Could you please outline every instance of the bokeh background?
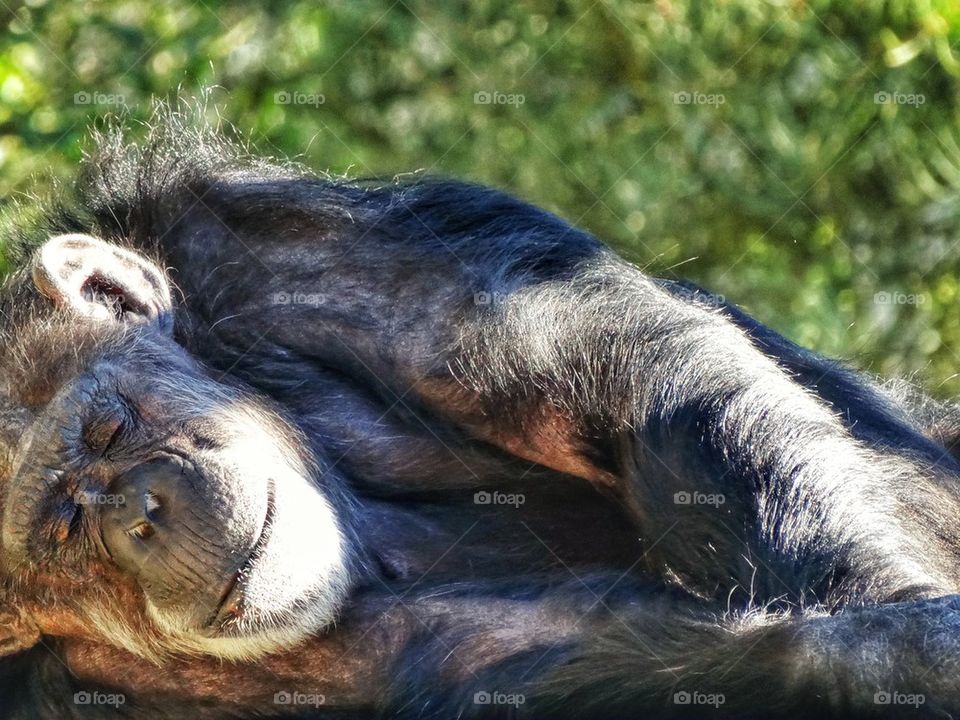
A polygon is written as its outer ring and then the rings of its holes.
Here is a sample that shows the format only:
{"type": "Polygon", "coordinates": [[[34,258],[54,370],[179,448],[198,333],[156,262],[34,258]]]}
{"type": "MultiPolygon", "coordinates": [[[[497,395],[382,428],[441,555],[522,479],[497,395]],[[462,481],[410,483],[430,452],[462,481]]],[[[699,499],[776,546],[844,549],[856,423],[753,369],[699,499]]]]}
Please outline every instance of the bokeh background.
{"type": "Polygon", "coordinates": [[[262,152],[289,157],[338,174],[379,176],[418,170],[463,177],[503,187],[588,229],[653,273],[688,277],[725,296],[796,341],[882,375],[914,377],[939,396],[960,394],[960,4],[952,0],[827,0],[766,2],[762,0],[540,0],[285,2],[192,0],[0,1],[0,203],[33,194],[74,170],[81,157],[86,128],[112,113],[146,119],[154,96],[192,95],[214,86],[210,111],[235,126],[262,152]]]}

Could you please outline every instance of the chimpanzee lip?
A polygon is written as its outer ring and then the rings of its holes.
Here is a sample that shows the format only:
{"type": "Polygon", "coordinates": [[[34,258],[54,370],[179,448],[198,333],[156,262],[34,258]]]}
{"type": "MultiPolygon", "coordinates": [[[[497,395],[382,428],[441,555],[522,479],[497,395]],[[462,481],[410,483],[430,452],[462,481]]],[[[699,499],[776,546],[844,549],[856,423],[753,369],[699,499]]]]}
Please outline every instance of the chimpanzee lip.
{"type": "Polygon", "coordinates": [[[244,608],[244,596],[243,579],[253,566],[262,549],[269,541],[270,532],[273,525],[275,512],[275,488],[274,479],[268,479],[266,511],[259,535],[242,565],[233,575],[205,627],[213,635],[221,634],[242,619],[244,608]]]}

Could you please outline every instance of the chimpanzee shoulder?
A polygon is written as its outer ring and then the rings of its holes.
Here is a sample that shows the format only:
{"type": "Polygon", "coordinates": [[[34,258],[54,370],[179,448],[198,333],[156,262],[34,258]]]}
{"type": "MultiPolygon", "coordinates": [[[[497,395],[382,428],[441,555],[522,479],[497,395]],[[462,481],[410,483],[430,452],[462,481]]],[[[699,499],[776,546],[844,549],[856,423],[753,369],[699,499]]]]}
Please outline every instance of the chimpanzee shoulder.
{"type": "Polygon", "coordinates": [[[426,256],[456,252],[459,247],[480,248],[508,274],[519,270],[531,276],[552,277],[594,256],[604,248],[596,239],[553,214],[499,190],[479,184],[435,176],[415,174],[386,179],[365,177],[350,179],[316,172],[296,163],[254,156],[246,145],[223,131],[171,110],[159,110],[150,122],[139,126],[117,123],[92,134],[74,184],[57,186],[44,203],[31,203],[24,213],[11,213],[7,225],[8,253],[16,265],[46,238],[59,233],[86,232],[162,259],[166,244],[177,242],[179,227],[199,212],[214,216],[227,225],[245,233],[269,232],[280,226],[322,223],[328,233],[372,234],[385,243],[403,243],[407,250],[426,256]]]}

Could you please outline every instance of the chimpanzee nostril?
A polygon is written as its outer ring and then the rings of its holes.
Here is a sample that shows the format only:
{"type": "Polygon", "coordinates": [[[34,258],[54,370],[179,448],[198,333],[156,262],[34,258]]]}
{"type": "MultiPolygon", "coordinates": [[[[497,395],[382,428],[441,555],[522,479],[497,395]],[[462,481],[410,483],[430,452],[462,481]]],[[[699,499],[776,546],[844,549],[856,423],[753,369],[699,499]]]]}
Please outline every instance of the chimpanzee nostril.
{"type": "Polygon", "coordinates": [[[145,494],[144,503],[144,507],[145,513],[149,520],[157,516],[162,506],[162,504],[158,496],[152,490],[148,490],[145,494]]]}

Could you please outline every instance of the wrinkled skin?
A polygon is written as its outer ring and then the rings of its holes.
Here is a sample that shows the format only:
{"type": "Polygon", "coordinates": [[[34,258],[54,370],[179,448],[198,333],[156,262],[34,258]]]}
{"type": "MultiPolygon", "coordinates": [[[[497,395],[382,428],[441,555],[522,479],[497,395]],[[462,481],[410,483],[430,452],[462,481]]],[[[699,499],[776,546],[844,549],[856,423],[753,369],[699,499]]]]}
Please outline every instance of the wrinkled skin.
{"type": "Polygon", "coordinates": [[[167,118],[140,149],[104,137],[74,200],[78,210],[20,230],[21,263],[0,291],[0,702],[7,717],[532,717],[888,717],[960,715],[960,561],[960,466],[952,454],[959,426],[955,409],[904,386],[882,386],[800,348],[696,288],[647,277],[590,237],[548,214],[491,190],[435,180],[382,187],[334,182],[238,157],[229,144],[167,118]]]}

